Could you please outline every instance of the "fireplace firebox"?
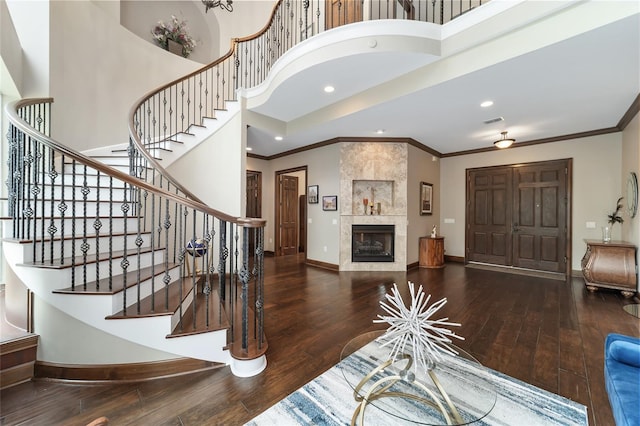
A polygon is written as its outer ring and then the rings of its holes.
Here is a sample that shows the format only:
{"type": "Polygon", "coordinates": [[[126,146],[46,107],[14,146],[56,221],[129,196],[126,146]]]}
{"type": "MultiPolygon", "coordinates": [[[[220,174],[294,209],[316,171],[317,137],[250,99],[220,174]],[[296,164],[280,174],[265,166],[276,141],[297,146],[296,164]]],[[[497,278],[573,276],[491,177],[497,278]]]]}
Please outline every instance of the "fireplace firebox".
{"type": "Polygon", "coordinates": [[[382,225],[376,224],[374,225],[352,225],[352,262],[394,262],[394,247],[395,225],[382,225]]]}

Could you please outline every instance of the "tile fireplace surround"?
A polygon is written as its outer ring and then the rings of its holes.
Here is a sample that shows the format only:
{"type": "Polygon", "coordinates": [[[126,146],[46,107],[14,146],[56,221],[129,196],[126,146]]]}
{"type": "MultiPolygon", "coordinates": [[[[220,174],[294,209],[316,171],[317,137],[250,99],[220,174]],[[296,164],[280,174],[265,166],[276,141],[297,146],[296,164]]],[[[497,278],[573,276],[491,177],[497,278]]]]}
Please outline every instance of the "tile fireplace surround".
{"type": "MultiPolygon", "coordinates": [[[[340,218],[340,261],[339,270],[344,271],[405,271],[407,263],[407,145],[402,143],[378,143],[357,142],[353,143],[343,143],[341,147],[340,182],[341,205],[340,218]],[[395,225],[394,262],[351,262],[352,237],[351,232],[353,224],[374,224],[395,225]],[[374,205],[374,215],[366,214],[363,202],[365,198],[374,205]],[[377,214],[377,204],[380,203],[381,214],[377,214]]],[[[371,211],[368,207],[367,214],[371,211]]]]}

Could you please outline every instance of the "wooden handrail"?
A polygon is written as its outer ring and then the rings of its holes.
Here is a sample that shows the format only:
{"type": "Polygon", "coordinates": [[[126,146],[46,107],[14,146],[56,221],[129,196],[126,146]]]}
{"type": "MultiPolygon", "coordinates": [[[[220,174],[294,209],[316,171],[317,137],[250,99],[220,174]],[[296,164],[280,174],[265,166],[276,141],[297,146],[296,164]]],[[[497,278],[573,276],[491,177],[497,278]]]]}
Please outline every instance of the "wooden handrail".
{"type": "Polygon", "coordinates": [[[22,108],[41,103],[53,103],[53,98],[30,98],[11,102],[6,106],[5,110],[11,122],[24,133],[40,141],[50,148],[62,153],[70,158],[129,184],[135,186],[202,212],[229,222],[253,228],[262,227],[267,223],[265,219],[235,217],[212,208],[198,201],[177,195],[155,186],[121,171],[106,165],[94,159],[72,149],[41,133],[37,132],[18,115],[17,111],[22,108]]]}

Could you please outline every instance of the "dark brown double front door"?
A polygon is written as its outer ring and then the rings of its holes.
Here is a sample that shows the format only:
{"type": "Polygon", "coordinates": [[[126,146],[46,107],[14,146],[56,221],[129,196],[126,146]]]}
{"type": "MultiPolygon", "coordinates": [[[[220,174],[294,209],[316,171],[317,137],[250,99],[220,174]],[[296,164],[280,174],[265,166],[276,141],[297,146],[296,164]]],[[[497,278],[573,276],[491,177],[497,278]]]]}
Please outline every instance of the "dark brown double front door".
{"type": "Polygon", "coordinates": [[[569,218],[570,206],[569,194],[571,166],[571,159],[474,169],[467,169],[466,262],[479,262],[567,274],[570,270],[569,218]]]}

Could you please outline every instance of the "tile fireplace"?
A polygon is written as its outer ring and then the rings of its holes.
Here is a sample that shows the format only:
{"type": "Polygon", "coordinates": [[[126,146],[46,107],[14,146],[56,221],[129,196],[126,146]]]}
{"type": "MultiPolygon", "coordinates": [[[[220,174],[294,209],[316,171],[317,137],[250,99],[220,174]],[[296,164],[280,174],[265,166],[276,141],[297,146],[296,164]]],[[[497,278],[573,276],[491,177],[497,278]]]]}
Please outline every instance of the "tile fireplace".
{"type": "Polygon", "coordinates": [[[375,224],[354,224],[352,227],[352,243],[351,245],[352,251],[351,262],[394,262],[394,255],[395,225],[375,224]]]}

